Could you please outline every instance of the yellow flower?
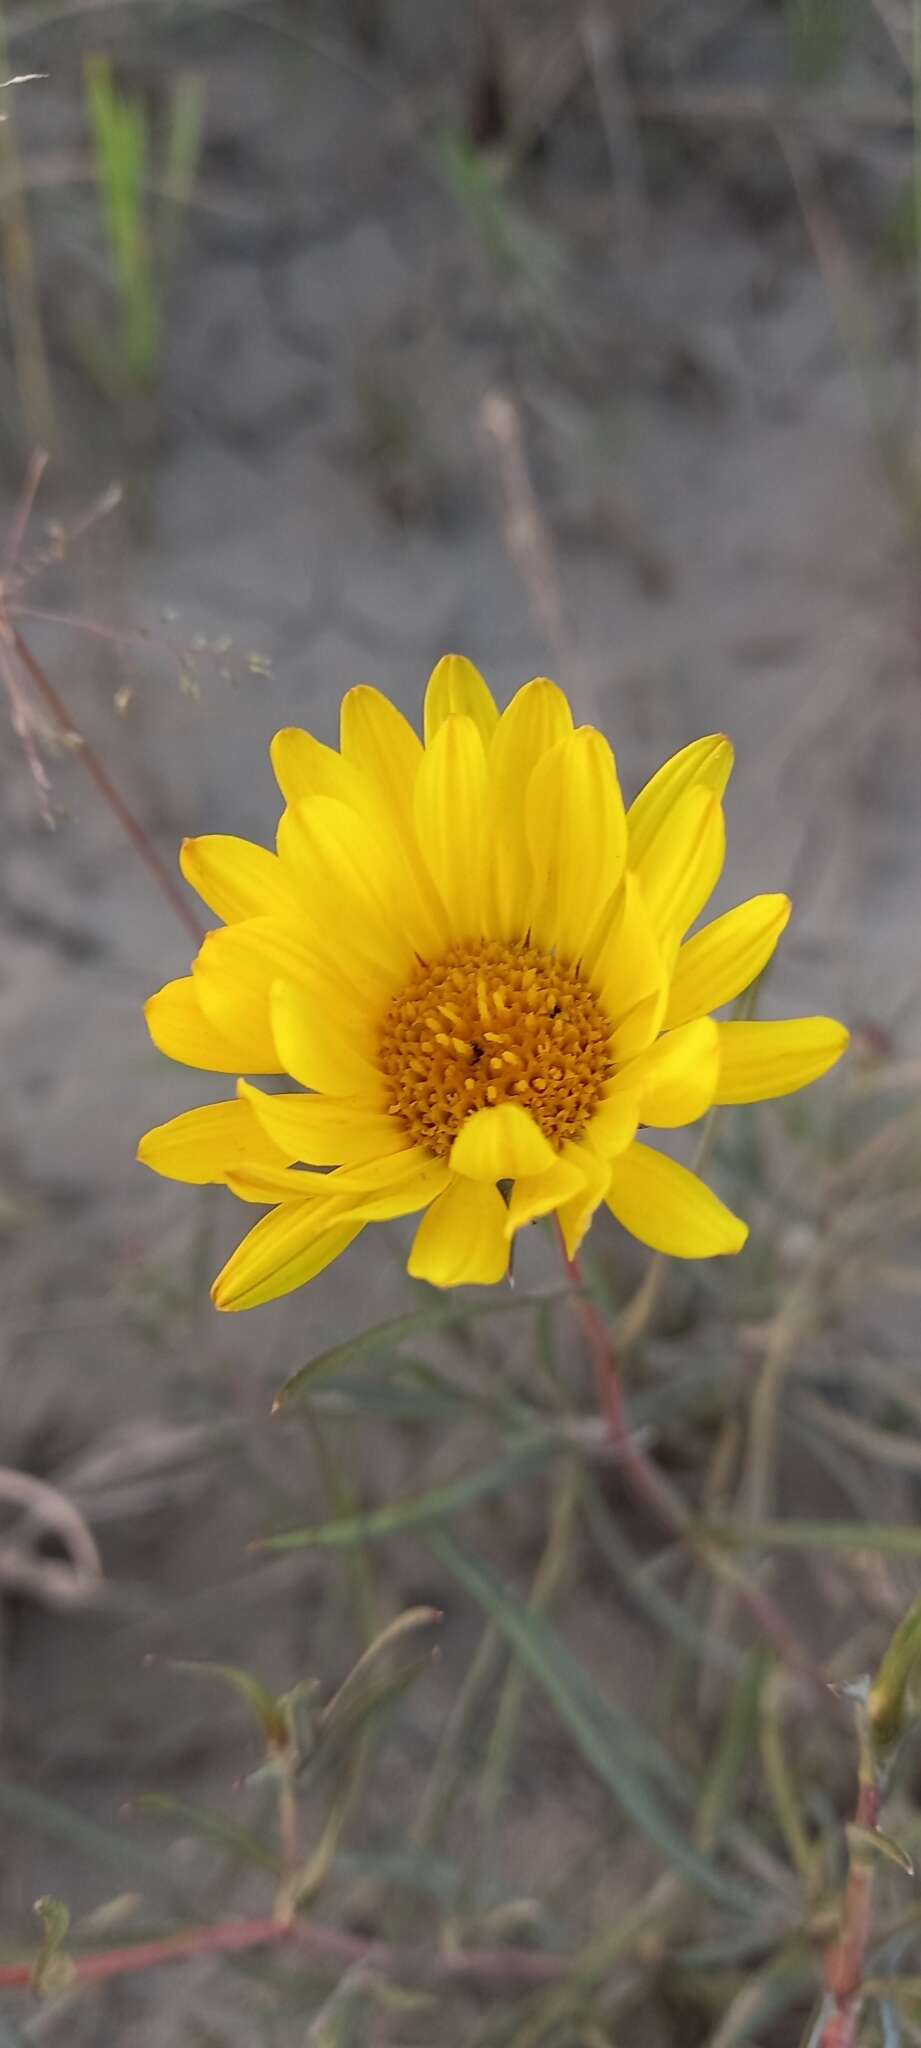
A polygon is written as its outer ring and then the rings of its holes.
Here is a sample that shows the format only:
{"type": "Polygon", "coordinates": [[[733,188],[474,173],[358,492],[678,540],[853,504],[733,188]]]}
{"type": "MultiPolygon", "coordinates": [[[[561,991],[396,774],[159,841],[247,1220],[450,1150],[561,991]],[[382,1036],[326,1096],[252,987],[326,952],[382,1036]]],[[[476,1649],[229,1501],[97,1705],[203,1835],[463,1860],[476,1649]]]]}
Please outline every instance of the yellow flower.
{"type": "Polygon", "coordinates": [[[501,715],[479,671],[459,656],[443,658],[425,693],[424,742],[380,692],[361,685],[343,699],[340,752],[293,728],[277,734],[271,756],[285,802],[274,853],[230,836],[185,841],[181,871],[225,926],[206,937],[188,978],[166,985],[145,1009],[153,1042],[175,1060],[221,1073],[293,1076],[298,1092],[271,1093],[238,1079],[236,1099],[186,1113],[144,1137],[138,1156],[156,1171],[183,1181],[225,1183],[243,1200],[271,1207],[230,1258],[212,1290],[219,1309],[251,1308],[300,1286],[333,1261],[368,1223],[421,1212],[408,1271],[438,1286],[497,1282],[506,1274],[514,1233],[535,1218],[555,1213],[571,1258],[600,1203],[642,1242],[666,1253],[694,1258],[740,1250],[748,1230],[695,1176],[635,1134],[692,1123],[717,1103],[743,1103],[788,1093],[824,1074],[846,1047],[847,1030],[823,1016],[778,1023],[715,1022],[708,1013],[735,998],[765,966],[790,915],[785,895],[758,895],[686,938],[718,880],[724,860],[723,795],[733,751],[722,735],[700,739],[666,762],[625,813],[612,751],[598,730],[574,726],[565,694],[544,677],[524,685],[501,715]]]}

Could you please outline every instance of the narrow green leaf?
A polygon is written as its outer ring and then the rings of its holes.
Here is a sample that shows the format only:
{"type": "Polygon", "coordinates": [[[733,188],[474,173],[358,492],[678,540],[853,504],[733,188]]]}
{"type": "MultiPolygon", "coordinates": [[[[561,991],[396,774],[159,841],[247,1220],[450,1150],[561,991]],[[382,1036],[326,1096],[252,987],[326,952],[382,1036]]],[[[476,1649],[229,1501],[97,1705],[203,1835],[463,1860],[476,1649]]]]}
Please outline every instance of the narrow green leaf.
{"type": "Polygon", "coordinates": [[[337,1692],[322,1711],[319,1720],[322,1728],[327,1729],[333,1725],[338,1717],[349,1709],[353,1696],[363,1693],[369,1676],[377,1662],[407,1635],[421,1628],[437,1625],[443,1618],[440,1610],[429,1606],[419,1606],[402,1611],[393,1621],[383,1628],[367,1647],[337,1692]]]}
{"type": "Polygon", "coordinates": [[[537,1296],[518,1296],[461,1307],[452,1299],[377,1325],[331,1347],[294,1372],[282,1386],[273,1404],[273,1412],[282,1408],[354,1360],[391,1352],[413,1337],[452,1326],[462,1326],[485,1318],[519,1312],[545,1310],[552,1305],[575,1298],[576,1290],[565,1288],[537,1296]]]}
{"type": "Polygon", "coordinates": [[[51,1998],[59,1996],[69,1987],[74,1975],[74,1963],[62,1950],[70,1928],[70,1910],[63,1901],[51,1896],[42,1896],[35,1903],[34,1910],[42,1923],[43,1932],[33,1966],[31,1988],[36,1998],[51,1998]]]}
{"type": "Polygon", "coordinates": [[[548,1622],[534,1613],[492,1573],[487,1565],[459,1547],[447,1532],[439,1530],[426,1538],[432,1551],[478,1604],[494,1619],[520,1658],[551,1699],[583,1757],[641,1831],[692,1886],[740,1912],[763,1911],[764,1897],[744,1880],[719,1868],[715,1860],[695,1849],[662,1802],[652,1781],[655,1776],[674,1793],[681,1784],[681,1775],[659,1744],[606,1699],[548,1622]]]}
{"type": "Polygon", "coordinates": [[[745,1655],[734,1645],[699,1626],[687,1606],[659,1588],[655,1581],[641,1574],[639,1558],[624,1538],[617,1522],[607,1507],[602,1490],[594,1476],[586,1471],[582,1476],[583,1504],[592,1535],[603,1555],[626,1589],[628,1598],[644,1610],[654,1622],[696,1656],[725,1670],[737,1673],[745,1666],[745,1655]]]}
{"type": "Polygon", "coordinates": [[[764,2040],[763,2030],[772,2022],[783,2017],[814,1987],[816,1976],[816,1961],[805,1948],[798,1946],[783,1949],[746,1982],[732,2000],[719,2026],[709,2037],[708,2048],[740,2048],[756,2039],[764,2040]]]}
{"type": "Polygon", "coordinates": [[[336,1520],[316,1527],[294,1530],[261,1540],[255,1548],[274,1551],[311,1547],[341,1547],[392,1535],[404,1529],[446,1519],[474,1501],[506,1490],[511,1483],[528,1479],[547,1466],[561,1449],[558,1437],[549,1435],[528,1439],[493,1462],[419,1496],[396,1502],[377,1510],[336,1520]]]}
{"type": "Polygon", "coordinates": [[[363,1688],[351,1695],[346,1707],[327,1728],[314,1750],[308,1754],[298,1772],[299,1780],[306,1785],[332,1762],[340,1758],[343,1750],[371,1718],[392,1704],[413,1685],[418,1677],[432,1668],[433,1652],[427,1652],[408,1662],[393,1673],[368,1677],[363,1688]]]}
{"type": "Polygon", "coordinates": [[[846,1834],[850,1849],[862,1858],[879,1856],[894,1863],[909,1879],[915,1875],[915,1866],[907,1850],[890,1836],[877,1829],[872,1829],[856,1823],[848,1823],[846,1834]]]}
{"type": "MultiPolygon", "coordinates": [[[[453,1420],[460,1416],[480,1416],[509,1429],[539,1426],[546,1412],[494,1376],[474,1386],[454,1378],[441,1366],[435,1366],[411,1354],[395,1352],[377,1357],[373,1374],[354,1374],[336,1378],[335,1385],[318,1387],[309,1399],[315,1412],[368,1412],[399,1420],[453,1420]]],[[[306,1394],[296,1413],[306,1408],[306,1394]]]]}
{"type": "Polygon", "coordinates": [[[141,1878],[175,1894],[176,1888],[162,1863],[127,1837],[100,1826],[57,1800],[23,1785],[0,1781],[0,1812],[79,1849],[90,1862],[130,1874],[136,1883],[141,1878]]]}
{"type": "Polygon", "coordinates": [[[742,1776],[752,1756],[756,1754],[762,1691],[770,1660],[764,1650],[751,1652],[730,1696],[724,1722],[703,1787],[694,1834],[701,1846],[708,1847],[718,1839],[724,1822],[733,1809],[742,1776]]]}
{"type": "Polygon", "coordinates": [[[195,1660],[170,1660],[170,1669],[215,1680],[236,1692],[249,1708],[266,1740],[276,1744],[284,1744],[288,1732],[286,1719],[275,1697],[258,1677],[242,1667],[195,1660]]]}
{"type": "Polygon", "coordinates": [[[279,1859],[251,1830],[206,1807],[165,1794],[151,1792],[142,1794],[132,1800],[132,1811],[150,1817],[163,1819],[180,1824],[184,1830],[209,1841],[244,1862],[277,1874],[279,1870],[279,1859]]]}
{"type": "Polygon", "coordinates": [[[921,1525],[799,1520],[754,1522],[710,1521],[698,1525],[699,1533],[731,1549],[760,1548],[828,1549],[838,1551],[859,1551],[876,1550],[886,1554],[921,1555],[921,1525]]]}
{"type": "Polygon", "coordinates": [[[910,1695],[910,1683],[921,1653],[921,1598],[911,1607],[895,1631],[880,1665],[869,1695],[869,1716],[875,1744],[880,1753],[888,1752],[897,1743],[905,1728],[910,1695]]]}
{"type": "Polygon", "coordinates": [[[363,1415],[399,1422],[420,1423],[435,1422],[443,1424],[454,1422],[477,1408],[478,1404],[443,1386],[426,1385],[401,1374],[396,1380],[376,1374],[363,1381],[353,1379],[337,1381],[335,1386],[318,1389],[312,1400],[315,1413],[328,1417],[363,1415]]]}

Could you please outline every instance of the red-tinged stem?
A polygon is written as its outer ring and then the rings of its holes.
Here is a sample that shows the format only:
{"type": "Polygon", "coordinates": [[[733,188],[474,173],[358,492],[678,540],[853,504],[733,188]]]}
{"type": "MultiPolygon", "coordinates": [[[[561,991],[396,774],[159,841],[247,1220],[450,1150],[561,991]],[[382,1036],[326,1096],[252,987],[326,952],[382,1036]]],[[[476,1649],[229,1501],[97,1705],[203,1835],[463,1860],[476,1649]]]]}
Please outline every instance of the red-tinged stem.
{"type": "MultiPolygon", "coordinates": [[[[382,1971],[437,1980],[460,1979],[540,1985],[558,1980],[571,1965],[570,1958],[521,1949],[495,1950],[463,1950],[433,1957],[430,1950],[398,1949],[317,1923],[266,1918],[228,1921],[71,1959],[74,1983],[98,1983],[197,1956],[230,1954],[260,1947],[290,1945],[346,1967],[362,1963],[382,1971]]],[[[34,1980],[34,1961],[0,1964],[0,1989],[29,1988],[34,1980]]]]}
{"type": "MultiPolygon", "coordinates": [[[[818,2043],[818,2048],[855,2048],[861,2001],[861,1991],[867,1945],[869,1939],[875,1863],[872,1847],[864,1840],[852,1844],[838,1939],[829,1951],[825,1963],[825,1985],[833,2005],[818,2043]]],[[[883,1791],[872,1755],[871,1740],[864,1736],[859,1788],[855,1819],[857,1826],[870,1835],[876,1830],[883,1791]]]]}
{"type": "Polygon", "coordinates": [[[601,1415],[607,1426],[609,1439],[635,1497],[672,1534],[684,1540],[714,1572],[731,1581],[764,1636],[771,1642],[785,1663],[805,1677],[825,1706],[829,1704],[828,1684],[820,1668],[810,1657],[768,1595],[746,1578],[730,1560],[697,1527],[683,1500],[646,1454],[630,1425],[626,1410],[619,1359],[610,1332],[595,1302],[587,1295],[580,1257],[569,1258],[561,1239],[565,1268],[576,1293],[578,1311],[593,1360],[601,1415]]]}
{"type": "MultiPolygon", "coordinates": [[[[120,825],[164,897],[197,947],[204,937],[204,931],[142,825],[130,809],[95,750],[81,735],[80,756],[87,773],[120,825]]],[[[10,637],[16,653],[36,689],[50,709],[59,725],[65,732],[73,729],[66,705],[17,629],[10,625],[10,637]]]]}

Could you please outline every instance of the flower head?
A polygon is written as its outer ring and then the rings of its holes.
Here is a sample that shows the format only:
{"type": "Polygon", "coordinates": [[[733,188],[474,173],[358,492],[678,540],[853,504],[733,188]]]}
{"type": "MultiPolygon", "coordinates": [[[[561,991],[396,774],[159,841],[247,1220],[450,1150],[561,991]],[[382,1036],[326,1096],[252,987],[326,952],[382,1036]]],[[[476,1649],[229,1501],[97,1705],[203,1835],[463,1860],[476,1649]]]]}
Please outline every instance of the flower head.
{"type": "Polygon", "coordinates": [[[205,939],[188,978],[168,984],[146,1006],[153,1042],[174,1060],[220,1073],[291,1076],[297,1090],[275,1094],[239,1078],[236,1098],[187,1113],[145,1135],[138,1156],[156,1171],[184,1181],[225,1183],[244,1201],[270,1206],[214,1282],[217,1307],[242,1310],[305,1284],[372,1222],[420,1213],[408,1270],[437,1285],[497,1282],[506,1274],[514,1233],[537,1217],[555,1213],[571,1257],[601,1203],[645,1245],[691,1258],[739,1251],[748,1230],[695,1176],[636,1134],[693,1123],[716,1103],[744,1103],[794,1091],[828,1070],[848,1043],[844,1026],[821,1016],[779,1023],[715,1022],[710,1015],[745,989],[767,963],[791,911],[785,895],[758,895],[686,938],[720,877],[724,855],[723,795],[733,751],[722,735],[700,739],[666,762],[625,812],[610,746],[594,727],[575,728],[565,694],[544,677],[523,686],[501,716],[481,675],[464,658],[445,656],[425,693],[424,742],[380,692],[361,685],[343,699],[339,752],[292,728],[276,735],[271,756],[285,802],[275,853],[231,836],[185,841],[181,871],[224,925],[205,939]]]}

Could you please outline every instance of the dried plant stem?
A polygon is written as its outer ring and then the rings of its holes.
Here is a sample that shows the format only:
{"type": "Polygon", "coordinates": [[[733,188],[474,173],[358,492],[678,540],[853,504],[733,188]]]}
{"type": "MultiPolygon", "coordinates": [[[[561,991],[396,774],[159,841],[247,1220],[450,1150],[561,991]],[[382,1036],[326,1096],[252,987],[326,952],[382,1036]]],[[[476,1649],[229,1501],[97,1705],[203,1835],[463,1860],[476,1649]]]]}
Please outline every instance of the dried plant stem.
{"type": "Polygon", "coordinates": [[[697,1525],[679,1493],[651,1461],[629,1425],[620,1370],[612,1338],[598,1307],[588,1294],[579,1256],[571,1259],[563,1253],[567,1273],[576,1292],[576,1308],[582,1322],[594,1365],[600,1410],[627,1481],[637,1501],[646,1506],[661,1525],[684,1542],[714,1574],[732,1586],[761,1631],[786,1664],[805,1678],[825,1706],[830,1698],[825,1675],[798,1640],[768,1594],[750,1580],[697,1525]]]}
{"type": "Polygon", "coordinates": [[[505,541],[509,556],[519,570],[535,614],[559,662],[566,667],[569,655],[567,622],[554,550],[539,504],[527,459],[520,411],[510,394],[493,388],[484,395],[479,408],[479,426],[484,445],[493,452],[497,463],[503,499],[505,541]]]}
{"type": "MultiPolygon", "coordinates": [[[[87,773],[97,790],[113,813],[162,894],[197,947],[201,943],[204,932],[174,879],[139,821],[131,810],[92,746],[81,736],[80,755],[87,773]]],[[[16,628],[10,626],[9,631],[13,649],[31,681],[63,732],[74,730],[66,706],[45,672],[16,628]]]]}
{"type": "MultiPolygon", "coordinates": [[[[231,1920],[71,1959],[74,1984],[98,1983],[197,1956],[240,1953],[250,1949],[291,1944],[314,1955],[319,1960],[350,1966],[360,1963],[400,1978],[427,1981],[461,1980],[518,1983],[535,1986],[556,1981],[571,1967],[571,1958],[524,1949],[468,1950],[433,1956],[430,1949],[395,1948],[313,1922],[265,1917],[248,1920],[231,1920]]],[[[35,1966],[31,1960],[0,1965],[0,1989],[31,1988],[35,1966]]]]}

